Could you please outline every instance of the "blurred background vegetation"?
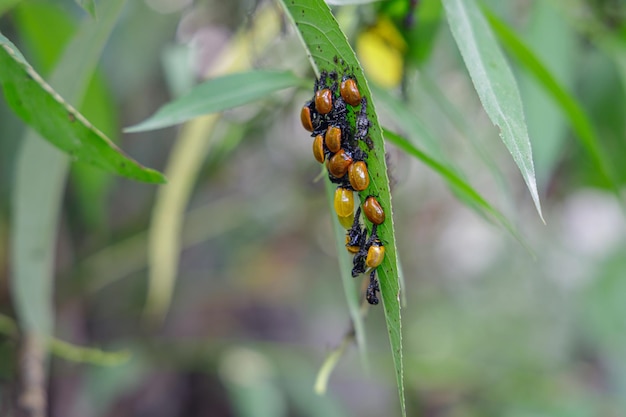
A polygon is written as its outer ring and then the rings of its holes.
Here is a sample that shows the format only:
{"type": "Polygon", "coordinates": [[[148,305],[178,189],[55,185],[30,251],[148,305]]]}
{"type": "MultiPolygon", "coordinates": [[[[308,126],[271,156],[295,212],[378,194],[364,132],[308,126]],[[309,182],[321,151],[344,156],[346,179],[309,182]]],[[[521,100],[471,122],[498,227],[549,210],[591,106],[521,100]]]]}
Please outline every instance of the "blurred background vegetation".
{"type": "MultiPolygon", "coordinates": [[[[55,261],[54,301],[56,310],[55,338],[72,344],[130,353],[130,359],[115,366],[93,357],[88,363],[52,356],[47,386],[49,416],[374,416],[398,414],[397,395],[382,308],[371,308],[367,318],[367,364],[362,362],[356,349],[349,349],[332,376],[326,396],[314,395],[312,388],[319,365],[351,327],[339,273],[330,212],[319,169],[297,115],[310,89],[290,89],[220,115],[211,122],[127,135],[121,129],[141,121],[209,75],[235,67],[286,69],[313,80],[306,54],[275,3],[246,1],[136,0],[125,5],[82,104],[74,103],[89,120],[140,162],[170,174],[172,147],[194,134],[200,138],[198,171],[189,174],[190,200],[185,205],[176,276],[169,313],[161,321],[145,319],[150,269],[159,260],[149,257],[161,187],[114,177],[78,163],[73,164],[63,199],[55,261]]],[[[532,254],[506,232],[457,200],[437,174],[392,146],[388,147],[398,248],[406,283],[403,323],[406,393],[410,416],[626,416],[626,225],[623,206],[577,138],[561,108],[522,64],[510,59],[524,102],[546,225],[539,220],[520,174],[482,108],[448,29],[439,0],[393,0],[334,9],[372,82],[404,102],[406,118],[378,103],[382,123],[428,144],[442,160],[457,168],[488,201],[505,213],[532,249],[532,254]],[[424,130],[410,130],[413,120],[424,130]]],[[[588,113],[620,189],[626,179],[626,3],[621,0],[489,1],[480,3],[508,24],[588,113]]],[[[7,416],[17,389],[19,343],[12,330],[15,317],[9,290],[10,204],[16,158],[25,126],[0,100],[0,411],[7,416]]],[[[0,1],[0,31],[15,43],[39,72],[47,75],[80,22],[91,18],[72,1],[0,1]]]]}

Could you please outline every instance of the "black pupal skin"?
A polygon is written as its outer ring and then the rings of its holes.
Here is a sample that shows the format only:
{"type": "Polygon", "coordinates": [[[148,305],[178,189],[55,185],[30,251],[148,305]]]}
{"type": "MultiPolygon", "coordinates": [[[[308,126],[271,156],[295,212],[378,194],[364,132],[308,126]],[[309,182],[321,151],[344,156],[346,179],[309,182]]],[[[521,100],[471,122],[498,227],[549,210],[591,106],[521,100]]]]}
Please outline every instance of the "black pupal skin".
{"type": "MultiPolygon", "coordinates": [[[[367,255],[369,247],[369,240],[364,240],[362,243],[361,248],[358,253],[355,254],[353,260],[353,268],[351,272],[353,277],[356,277],[366,271],[366,263],[367,255]]],[[[367,232],[365,228],[365,236],[367,232]]]]}
{"type": "Polygon", "coordinates": [[[380,291],[379,283],[375,276],[376,272],[374,268],[370,274],[370,281],[368,287],[366,291],[366,299],[369,304],[376,305],[380,302],[376,294],[376,293],[380,291]]]}
{"type": "Polygon", "coordinates": [[[314,87],[314,92],[316,92],[325,88],[328,88],[328,75],[329,75],[327,71],[322,71],[319,78],[315,80],[314,87]]]}
{"type": "Polygon", "coordinates": [[[360,148],[360,147],[355,145],[353,150],[352,148],[351,153],[351,155],[353,159],[353,161],[366,161],[367,159],[367,153],[360,148]]]}
{"type": "Polygon", "coordinates": [[[347,122],[346,120],[347,112],[347,108],[345,102],[341,96],[334,99],[333,108],[330,115],[334,120],[347,122]]]}
{"type": "Polygon", "coordinates": [[[366,262],[368,252],[370,247],[376,242],[380,242],[377,233],[377,226],[375,223],[372,228],[372,232],[369,238],[364,243],[358,253],[353,257],[353,263],[352,276],[356,277],[360,274],[364,273],[367,269],[366,262]]]}
{"type": "Polygon", "coordinates": [[[355,277],[365,272],[366,268],[365,263],[367,252],[363,252],[361,249],[357,254],[354,255],[353,262],[352,276],[355,277]]]}
{"type": "Polygon", "coordinates": [[[367,117],[367,98],[363,97],[361,100],[361,107],[359,113],[356,118],[356,127],[355,140],[365,140],[368,134],[371,123],[367,117]]]}
{"type": "Polygon", "coordinates": [[[362,248],[365,243],[367,239],[367,232],[365,228],[361,225],[359,220],[361,211],[360,205],[356,212],[354,221],[352,226],[347,232],[348,242],[347,240],[346,246],[356,246],[362,248]]]}
{"type": "Polygon", "coordinates": [[[340,178],[337,178],[331,175],[327,175],[332,184],[333,183],[338,185],[344,188],[347,188],[353,191],[355,191],[354,190],[349,180],[348,174],[347,174],[340,178]]]}

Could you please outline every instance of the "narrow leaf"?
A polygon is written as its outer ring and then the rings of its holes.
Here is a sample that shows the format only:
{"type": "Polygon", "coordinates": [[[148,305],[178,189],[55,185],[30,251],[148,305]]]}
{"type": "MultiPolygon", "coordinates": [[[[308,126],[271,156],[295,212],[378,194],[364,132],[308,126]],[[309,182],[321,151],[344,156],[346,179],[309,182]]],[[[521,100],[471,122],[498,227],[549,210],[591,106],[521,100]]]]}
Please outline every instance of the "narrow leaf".
{"type": "Polygon", "coordinates": [[[344,337],[340,345],[331,351],[326,358],[323,364],[318,372],[314,386],[314,392],[319,395],[324,395],[327,391],[327,387],[330,376],[341,358],[348,348],[354,341],[354,333],[348,332],[344,337]]]}
{"type": "Polygon", "coordinates": [[[589,117],[574,97],[565,90],[546,67],[512,30],[494,14],[486,9],[482,9],[491,26],[508,52],[520,62],[535,78],[545,89],[567,117],[578,139],[585,148],[596,165],[599,171],[607,183],[612,185],[614,189],[618,188],[614,177],[610,174],[611,170],[610,163],[600,147],[599,140],[589,117]]]}
{"type": "Polygon", "coordinates": [[[166,186],[159,187],[152,215],[148,246],[149,268],[149,285],[145,313],[149,320],[162,321],[168,311],[174,291],[181,250],[181,232],[187,206],[203,162],[210,148],[212,132],[219,119],[219,115],[211,115],[196,119],[185,125],[181,131],[172,151],[165,171],[170,181],[166,186]]]}
{"type": "MultiPolygon", "coordinates": [[[[28,50],[32,64],[36,66],[42,74],[48,74],[52,70],[68,41],[76,31],[79,23],[71,12],[52,2],[22,2],[12,15],[16,20],[19,37],[28,50]]],[[[71,174],[72,188],[78,205],[76,214],[90,230],[101,231],[107,227],[106,215],[108,193],[104,190],[115,181],[114,177],[105,171],[77,161],[71,165],[71,174]]],[[[110,89],[101,73],[96,71],[90,83],[80,108],[80,112],[115,143],[119,143],[119,130],[117,120],[117,110],[110,89]]]]}
{"type": "Polygon", "coordinates": [[[402,414],[406,416],[403,375],[399,277],[389,184],[386,166],[384,141],[369,87],[359,63],[345,36],[340,29],[329,8],[322,0],[282,0],[281,3],[307,50],[313,67],[318,75],[323,71],[336,71],[341,75],[349,68],[355,77],[362,95],[368,99],[367,116],[372,125],[368,131],[373,143],[373,149],[368,151],[368,167],[371,180],[369,188],[359,193],[362,202],[369,195],[376,195],[387,216],[387,220],[378,227],[378,235],[385,245],[386,253],[383,263],[378,268],[381,291],[381,295],[390,342],[402,414]]]}
{"type": "MultiPolygon", "coordinates": [[[[68,157],[43,140],[31,129],[24,136],[24,143],[16,163],[16,180],[12,202],[12,268],[11,284],[12,296],[21,328],[26,333],[48,338],[52,335],[54,312],[52,300],[54,253],[59,214],[67,170],[69,163],[68,157]]],[[[123,0],[116,0],[108,3],[102,20],[95,24],[84,25],[69,44],[50,79],[59,90],[73,101],[80,101],[97,62],[101,51],[111,31],[123,4],[123,0]]],[[[20,104],[29,117],[37,118],[36,109],[41,113],[63,109],[63,119],[43,115],[33,123],[38,127],[41,119],[56,134],[75,133],[64,128],[68,115],[76,115],[75,111],[58,101],[58,96],[47,84],[38,82],[35,78],[41,79],[23,59],[22,55],[0,34],[0,61],[8,65],[0,65],[0,74],[10,74],[9,83],[4,76],[5,95],[17,97],[16,91],[6,92],[7,85],[12,89],[23,86],[28,87],[20,104]],[[29,94],[39,98],[28,98],[29,94]]],[[[78,118],[72,123],[77,125],[78,118]]]]}
{"type": "Polygon", "coordinates": [[[215,78],[198,85],[187,94],[167,104],[161,108],[151,117],[137,125],[126,128],[124,132],[135,132],[152,130],[176,125],[202,115],[218,112],[240,106],[263,98],[270,94],[280,90],[302,84],[302,80],[290,72],[278,71],[262,71],[258,70],[227,75],[215,78]]]}
{"type": "Polygon", "coordinates": [[[443,0],[450,28],[483,106],[489,117],[500,129],[500,136],[511,154],[521,173],[531,194],[538,213],[543,220],[533,164],[531,146],[524,117],[522,103],[514,76],[484,18],[473,0],[443,0]]]}
{"type": "MultiPolygon", "coordinates": [[[[22,55],[8,39],[0,33],[0,82],[6,99],[11,108],[29,125],[52,144],[76,159],[89,163],[102,169],[140,181],[161,183],[165,181],[164,177],[156,171],[144,167],[128,157],[102,133],[88,122],[78,111],[64,100],[26,61],[22,55]]],[[[67,78],[71,73],[63,75],[67,78]]]]}

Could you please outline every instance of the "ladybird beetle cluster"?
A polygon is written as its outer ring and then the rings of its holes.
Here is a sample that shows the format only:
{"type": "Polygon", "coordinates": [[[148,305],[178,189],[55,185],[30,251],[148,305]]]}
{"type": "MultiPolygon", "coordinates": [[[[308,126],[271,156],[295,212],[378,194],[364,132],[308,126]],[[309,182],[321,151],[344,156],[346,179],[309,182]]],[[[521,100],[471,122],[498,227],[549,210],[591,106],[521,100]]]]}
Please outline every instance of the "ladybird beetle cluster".
{"type": "Polygon", "coordinates": [[[336,72],[322,72],[314,87],[314,97],[304,105],[301,111],[301,121],[303,126],[313,137],[313,155],[320,164],[325,162],[330,181],[338,185],[334,195],[334,207],[340,223],[347,230],[345,248],[354,255],[352,273],[353,277],[369,271],[369,283],[365,296],[367,302],[374,305],[380,303],[376,293],[380,291],[375,269],[384,261],[385,249],[377,234],[377,227],[385,221],[385,213],[375,196],[369,195],[354,213],[354,192],[367,190],[370,182],[367,161],[367,153],[360,148],[359,141],[363,141],[372,150],[373,144],[368,134],[370,125],[367,115],[367,99],[361,95],[354,77],[347,74],[340,78],[336,72]],[[367,229],[360,223],[361,211],[373,225],[371,235],[367,237],[367,229]],[[348,106],[354,107],[356,121],[354,130],[347,120],[348,106]]]}

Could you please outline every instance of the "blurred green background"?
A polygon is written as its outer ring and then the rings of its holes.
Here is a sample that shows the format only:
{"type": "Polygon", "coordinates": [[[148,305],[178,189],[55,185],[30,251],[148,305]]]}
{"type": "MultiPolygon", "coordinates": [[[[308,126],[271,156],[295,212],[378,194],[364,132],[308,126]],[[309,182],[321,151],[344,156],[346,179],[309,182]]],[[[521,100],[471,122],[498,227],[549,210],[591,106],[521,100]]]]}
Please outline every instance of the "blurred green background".
{"type": "MultiPolygon", "coordinates": [[[[326,396],[317,396],[312,389],[318,367],[350,328],[327,201],[318,163],[312,158],[308,134],[300,127],[299,109],[312,91],[289,89],[250,105],[222,113],[214,126],[199,129],[207,154],[190,186],[171,307],[163,322],[145,321],[149,263],[147,252],[159,187],[123,179],[74,163],[65,192],[57,244],[54,291],[57,338],[76,345],[131,352],[131,360],[117,366],[101,366],[52,357],[48,386],[49,416],[380,416],[400,413],[382,308],[371,308],[367,317],[367,359],[364,363],[355,347],[348,350],[331,377],[326,396]]],[[[540,222],[519,172],[481,107],[437,0],[422,0],[413,13],[409,1],[390,1],[335,9],[337,17],[356,49],[372,81],[403,101],[410,117],[420,121],[427,133],[409,130],[393,111],[378,103],[382,123],[428,142],[443,160],[459,169],[487,200],[504,212],[532,248],[532,254],[506,232],[458,201],[437,174],[392,146],[388,148],[398,249],[406,283],[403,328],[406,390],[409,416],[552,416],[626,416],[626,213],[615,193],[604,184],[559,107],[524,67],[511,60],[524,103],[546,223],[540,222]]],[[[122,128],[143,121],[162,105],[190,89],[227,60],[230,53],[248,58],[251,68],[288,69],[313,80],[305,52],[275,3],[246,1],[136,0],[126,3],[82,105],[75,103],[89,120],[143,164],[165,171],[175,143],[190,132],[183,127],[123,135],[122,128]]],[[[621,187],[626,179],[626,3],[620,0],[491,1],[481,2],[514,30],[588,113],[621,187]]],[[[47,75],[80,21],[90,18],[73,1],[0,1],[0,31],[16,44],[39,72],[47,75]]],[[[9,292],[9,220],[15,161],[25,126],[0,100],[0,314],[15,318],[9,292]]],[[[17,385],[19,349],[15,337],[0,334],[0,410],[9,410],[17,385]]]]}

